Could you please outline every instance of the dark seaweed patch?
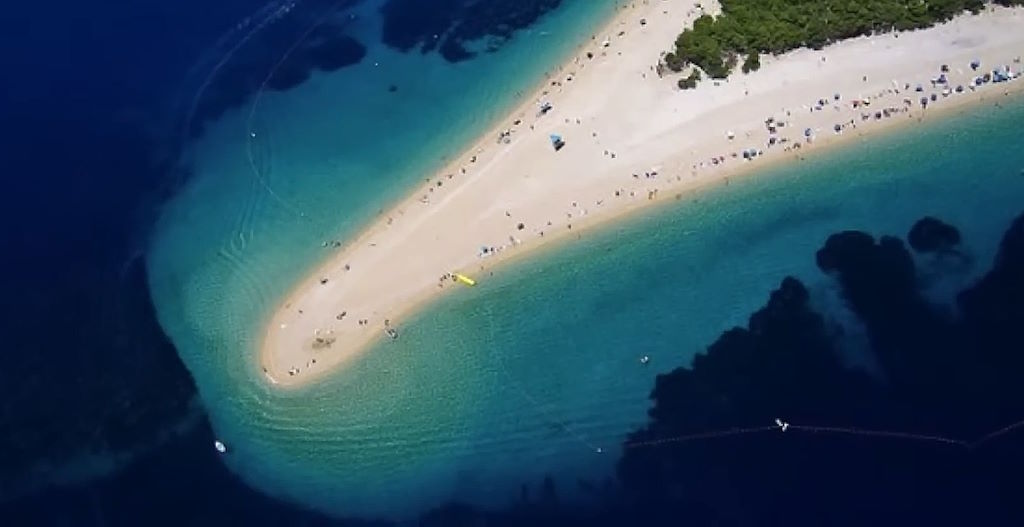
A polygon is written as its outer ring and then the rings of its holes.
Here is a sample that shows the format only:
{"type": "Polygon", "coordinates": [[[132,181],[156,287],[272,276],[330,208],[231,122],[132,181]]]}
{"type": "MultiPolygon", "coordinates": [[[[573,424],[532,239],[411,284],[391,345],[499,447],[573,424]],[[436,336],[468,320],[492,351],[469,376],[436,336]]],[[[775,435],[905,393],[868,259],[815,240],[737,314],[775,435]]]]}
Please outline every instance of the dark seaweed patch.
{"type": "Polygon", "coordinates": [[[485,1],[463,0],[437,0],[429,2],[418,0],[390,0],[381,8],[384,17],[383,42],[389,46],[402,51],[417,49],[424,53],[438,50],[448,62],[458,62],[473,58],[475,53],[467,49],[469,41],[483,40],[487,42],[487,52],[494,52],[517,31],[530,26],[546,13],[557,8],[562,0],[493,0],[485,1]]]}

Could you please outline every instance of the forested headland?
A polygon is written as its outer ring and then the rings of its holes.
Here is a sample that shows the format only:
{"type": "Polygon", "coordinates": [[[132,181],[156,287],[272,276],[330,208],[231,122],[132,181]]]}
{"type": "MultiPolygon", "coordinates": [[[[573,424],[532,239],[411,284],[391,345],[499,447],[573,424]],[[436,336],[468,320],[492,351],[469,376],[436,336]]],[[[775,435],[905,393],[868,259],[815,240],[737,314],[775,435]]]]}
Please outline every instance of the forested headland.
{"type": "Polygon", "coordinates": [[[678,72],[693,64],[711,78],[726,78],[742,60],[742,71],[747,72],[760,68],[760,54],[777,54],[803,47],[819,49],[831,43],[853,37],[888,32],[926,28],[945,21],[965,12],[977,13],[990,3],[1005,6],[1024,6],[1024,0],[720,0],[723,12],[718,16],[702,15],[676,39],[674,50],[665,54],[661,64],[669,70],[678,72]]]}

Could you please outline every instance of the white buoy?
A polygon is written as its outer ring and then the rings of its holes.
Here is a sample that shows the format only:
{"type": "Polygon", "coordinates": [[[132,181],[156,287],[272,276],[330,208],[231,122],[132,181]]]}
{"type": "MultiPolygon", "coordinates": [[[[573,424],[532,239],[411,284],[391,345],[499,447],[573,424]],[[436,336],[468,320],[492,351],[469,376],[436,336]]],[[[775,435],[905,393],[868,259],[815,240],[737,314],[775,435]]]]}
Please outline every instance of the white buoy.
{"type": "Polygon", "coordinates": [[[227,449],[225,444],[219,440],[215,440],[214,442],[214,446],[216,450],[220,453],[226,453],[227,449]]]}

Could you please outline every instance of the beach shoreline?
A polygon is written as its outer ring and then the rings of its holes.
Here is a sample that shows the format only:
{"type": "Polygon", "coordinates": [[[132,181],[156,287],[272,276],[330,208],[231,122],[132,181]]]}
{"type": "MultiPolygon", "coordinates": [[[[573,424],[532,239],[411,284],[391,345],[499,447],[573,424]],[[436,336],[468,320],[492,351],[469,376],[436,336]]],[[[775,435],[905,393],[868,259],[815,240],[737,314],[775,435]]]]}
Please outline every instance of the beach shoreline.
{"type": "MultiPolygon", "coordinates": [[[[619,6],[600,32],[576,48],[571,59],[546,77],[541,86],[417,190],[382,215],[293,288],[268,318],[257,355],[266,380],[278,388],[298,388],[319,380],[378,341],[410,315],[459,286],[450,280],[452,271],[477,276],[543,248],[549,248],[642,210],[652,210],[740,177],[875,134],[934,120],[1021,92],[1024,82],[1009,82],[936,98],[925,111],[916,100],[923,94],[909,87],[893,86],[889,93],[866,75],[860,88],[854,79],[841,82],[843,95],[804,115],[782,117],[779,107],[800,111],[791,101],[821,97],[820,80],[810,81],[806,94],[788,86],[786,74],[825,71],[827,59],[867,53],[877,43],[917,51],[909,40],[945,40],[945,32],[977,34],[990,16],[1024,30],[1021,11],[999,8],[925,30],[853,39],[819,51],[801,50],[765,60],[762,71],[747,76],[735,74],[722,84],[707,81],[691,93],[679,93],[671,79],[657,78],[652,69],[662,51],[667,50],[685,17],[691,23],[694,12],[686,13],[685,2],[664,1],[656,5],[619,6]],[[799,121],[811,131],[801,142],[789,124],[787,141],[749,161],[735,158],[709,161],[715,153],[740,150],[740,144],[754,144],[765,113],[774,121],[799,121]],[[610,100],[624,91],[640,94],[639,101],[654,100],[646,109],[673,109],[693,112],[681,117],[655,112],[633,111],[632,103],[610,100]],[[566,135],[568,146],[554,152],[545,136],[561,129],[578,130],[593,125],[593,137],[566,135]],[[466,252],[481,245],[462,236],[503,241],[506,234],[510,241],[477,255],[466,252]],[[857,112],[845,107],[851,98],[873,101],[859,111],[886,116],[857,121],[857,112]],[[530,115],[541,98],[554,106],[546,115],[530,115]],[[843,115],[841,134],[822,129],[822,123],[838,122],[843,115]],[[722,130],[709,131],[704,119],[729,127],[728,138],[722,130]],[[551,212],[554,207],[567,211],[567,219],[551,212]],[[494,139],[508,129],[508,143],[494,139]],[[574,172],[562,180],[549,177],[574,172]],[[808,150],[806,137],[815,138],[808,150]],[[589,48],[593,58],[581,56],[589,48]]],[[[926,57],[927,72],[943,59],[962,61],[970,53],[984,54],[988,70],[1024,52],[1024,37],[1005,38],[984,48],[971,47],[959,54],[954,38],[949,57],[926,57]]],[[[901,70],[901,61],[871,71],[871,77],[901,70]]]]}

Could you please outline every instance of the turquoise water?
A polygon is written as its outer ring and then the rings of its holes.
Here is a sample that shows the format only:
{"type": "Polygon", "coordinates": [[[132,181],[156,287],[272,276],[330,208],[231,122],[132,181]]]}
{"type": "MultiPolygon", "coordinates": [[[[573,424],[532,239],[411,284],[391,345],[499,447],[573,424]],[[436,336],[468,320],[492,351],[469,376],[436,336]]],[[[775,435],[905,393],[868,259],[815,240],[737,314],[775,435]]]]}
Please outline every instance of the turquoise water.
{"type": "Polygon", "coordinates": [[[330,512],[352,514],[413,513],[452,495],[462,468],[430,452],[431,429],[400,412],[417,410],[408,403],[415,394],[409,383],[424,382],[411,374],[415,364],[395,365],[388,380],[364,373],[373,363],[359,365],[346,377],[314,390],[313,394],[283,395],[266,390],[251,357],[263,318],[295,281],[325,255],[321,241],[348,237],[423,177],[427,177],[517,103],[520,95],[542,81],[544,72],[560,63],[613,13],[615,1],[571,0],[517,35],[498,52],[452,66],[434,54],[396,53],[377,43],[379,0],[361,5],[359,38],[370,48],[362,64],[313,79],[288,93],[267,93],[211,124],[185,157],[195,176],[165,207],[156,226],[148,256],[150,281],[159,319],[192,373],[217,431],[234,449],[228,465],[256,487],[330,512]]]}
{"type": "Polygon", "coordinates": [[[994,255],[997,234],[1024,205],[1024,153],[1017,148],[1024,108],[1019,100],[1006,110],[988,107],[922,129],[901,131],[737,181],[603,229],[486,278],[480,286],[446,298],[403,327],[403,339],[377,348],[331,379],[293,394],[266,389],[252,360],[263,319],[288,287],[322,256],[321,240],[345,238],[442,162],[437,152],[453,155],[556,61],[552,47],[565,54],[610,12],[571,1],[497,54],[452,67],[431,56],[403,55],[372,47],[368,61],[356,68],[316,78],[293,91],[263,97],[250,130],[247,107],[222,118],[190,153],[197,175],[167,207],[157,227],[150,252],[150,280],[161,321],[193,375],[219,436],[234,448],[224,461],[247,481],[266,492],[336,514],[406,516],[451,498],[497,506],[519,497],[520,485],[552,474],[564,493],[576,488],[576,480],[609,478],[623,435],[643,422],[654,375],[685,363],[726,328],[743,322],[787,273],[805,278],[820,303],[834,302],[829,285],[814,268],[813,254],[829,233],[848,228],[903,235],[922,214],[934,214],[960,227],[981,270],[994,255]],[[253,177],[245,147],[255,130],[254,159],[265,176],[253,177]],[[642,354],[652,357],[647,368],[638,363],[642,354]]]}

